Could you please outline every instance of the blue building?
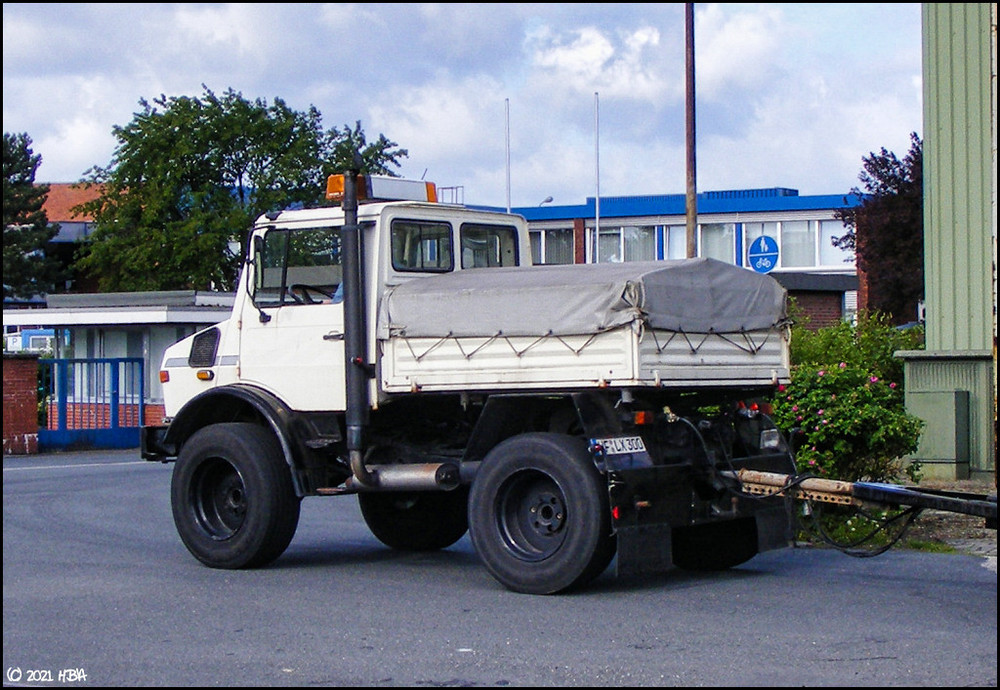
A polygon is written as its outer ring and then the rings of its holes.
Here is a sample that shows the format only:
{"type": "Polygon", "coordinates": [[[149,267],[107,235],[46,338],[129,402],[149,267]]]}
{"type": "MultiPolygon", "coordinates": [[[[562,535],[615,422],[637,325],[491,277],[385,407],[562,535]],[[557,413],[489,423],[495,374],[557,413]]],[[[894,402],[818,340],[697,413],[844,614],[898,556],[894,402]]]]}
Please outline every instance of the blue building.
{"type": "MultiPolygon", "coordinates": [[[[821,327],[852,316],[858,309],[858,275],[853,255],[835,246],[832,240],[843,236],[848,230],[835,216],[838,210],[859,205],[860,198],[853,194],[800,196],[797,190],[782,188],[703,192],[697,196],[697,229],[695,239],[696,255],[713,258],[764,273],[770,273],[787,288],[803,311],[810,315],[810,327],[821,327]]],[[[537,264],[555,264],[679,259],[687,257],[686,198],[684,194],[603,197],[589,197],[580,205],[519,207],[510,210],[527,218],[532,240],[533,261],[537,264]]]]}

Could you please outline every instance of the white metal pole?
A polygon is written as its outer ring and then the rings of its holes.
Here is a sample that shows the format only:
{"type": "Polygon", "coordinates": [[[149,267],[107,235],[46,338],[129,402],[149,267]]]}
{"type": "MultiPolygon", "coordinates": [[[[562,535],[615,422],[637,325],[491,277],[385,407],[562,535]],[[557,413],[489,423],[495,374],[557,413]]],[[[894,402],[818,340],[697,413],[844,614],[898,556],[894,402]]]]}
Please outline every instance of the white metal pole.
{"type": "Polygon", "coordinates": [[[599,144],[599,95],[596,91],[594,103],[595,110],[594,114],[595,144],[595,183],[596,187],[595,200],[595,220],[594,235],[592,240],[591,263],[598,263],[599,230],[600,226],[600,167],[599,144]]]}
{"type": "Polygon", "coordinates": [[[506,208],[508,215],[511,211],[511,189],[510,166],[510,135],[509,112],[509,97],[505,101],[505,127],[506,149],[506,208]]]}

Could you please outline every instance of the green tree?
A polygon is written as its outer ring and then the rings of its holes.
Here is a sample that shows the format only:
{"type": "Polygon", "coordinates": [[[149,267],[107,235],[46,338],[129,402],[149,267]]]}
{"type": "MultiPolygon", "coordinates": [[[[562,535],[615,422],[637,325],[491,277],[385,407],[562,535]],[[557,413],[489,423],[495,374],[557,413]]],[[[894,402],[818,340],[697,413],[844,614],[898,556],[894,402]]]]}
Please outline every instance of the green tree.
{"type": "Polygon", "coordinates": [[[60,269],[57,262],[45,254],[46,244],[58,233],[58,225],[50,225],[43,208],[49,190],[48,186],[34,184],[35,176],[42,157],[31,149],[32,141],[26,133],[12,134],[5,132],[3,136],[3,293],[5,299],[13,297],[28,298],[47,294],[53,290],[55,282],[60,279],[60,269]]]}
{"type": "MultiPolygon", "coordinates": [[[[357,132],[323,131],[320,113],[313,106],[304,112],[292,111],[282,99],[250,101],[231,89],[219,96],[206,88],[200,97],[159,97],[151,103],[141,99],[141,108],[128,125],[112,130],[118,143],[111,164],[88,171],[88,183],[102,186],[101,196],[80,208],[93,214],[96,229],[78,257],[77,266],[97,278],[101,290],[233,289],[238,275],[241,239],[252,221],[265,212],[324,202],[325,178],[337,146],[346,135],[365,140],[358,124],[357,132]]],[[[407,154],[382,136],[361,155],[382,173],[390,174],[388,168],[407,154]]]]}
{"type": "Polygon", "coordinates": [[[329,153],[324,169],[325,175],[342,173],[353,166],[355,152],[359,152],[362,160],[362,171],[370,174],[396,176],[395,172],[388,167],[390,164],[399,168],[399,159],[407,157],[409,152],[405,149],[396,149],[396,144],[381,134],[375,142],[369,144],[359,122],[357,120],[353,130],[346,124],[342,130],[335,127],[326,134],[326,146],[329,153]]]}
{"type": "Polygon", "coordinates": [[[857,188],[851,190],[863,200],[858,206],[838,210],[835,215],[848,227],[848,233],[833,241],[836,246],[854,252],[869,289],[868,309],[888,314],[895,324],[900,324],[915,320],[918,301],[923,298],[923,231],[922,142],[916,133],[911,133],[911,147],[902,160],[884,148],[863,158],[863,170],[859,177],[865,188],[864,192],[857,188]]]}

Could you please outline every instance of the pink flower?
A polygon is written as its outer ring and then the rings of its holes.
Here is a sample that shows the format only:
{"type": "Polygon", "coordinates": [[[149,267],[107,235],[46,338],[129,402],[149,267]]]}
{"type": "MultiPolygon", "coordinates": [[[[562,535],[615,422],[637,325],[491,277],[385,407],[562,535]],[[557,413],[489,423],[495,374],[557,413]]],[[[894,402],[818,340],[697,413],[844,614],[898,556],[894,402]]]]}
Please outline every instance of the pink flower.
{"type": "Polygon", "coordinates": [[[897,386],[898,385],[894,382],[893,382],[889,384],[889,386],[891,389],[895,389],[897,386]]]}
{"type": "Polygon", "coordinates": [[[820,416],[822,416],[824,413],[824,409],[821,409],[817,411],[817,415],[820,416]]]}
{"type": "Polygon", "coordinates": [[[876,376],[871,376],[869,380],[870,380],[871,383],[874,383],[878,381],[878,377],[876,376]]]}
{"type": "Polygon", "coordinates": [[[847,364],[844,362],[840,362],[839,367],[839,368],[843,369],[846,368],[847,364]]]}
{"type": "Polygon", "coordinates": [[[824,371],[826,370],[819,370],[817,375],[820,377],[824,376],[826,372],[824,371]]]}
{"type": "Polygon", "coordinates": [[[793,412],[797,412],[799,408],[798,407],[797,405],[793,405],[792,410],[793,412]]]}

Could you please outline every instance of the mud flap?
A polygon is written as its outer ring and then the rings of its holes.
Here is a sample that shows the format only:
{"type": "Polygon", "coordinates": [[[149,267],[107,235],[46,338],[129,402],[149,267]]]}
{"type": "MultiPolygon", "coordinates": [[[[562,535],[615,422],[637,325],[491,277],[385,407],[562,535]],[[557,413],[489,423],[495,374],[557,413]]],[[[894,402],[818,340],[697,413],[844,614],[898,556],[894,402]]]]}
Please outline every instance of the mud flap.
{"type": "Polygon", "coordinates": [[[756,520],[758,543],[758,552],[787,548],[794,543],[794,529],[795,521],[791,514],[792,507],[791,502],[783,502],[764,508],[759,508],[752,513],[756,520]]]}
{"type": "Polygon", "coordinates": [[[672,568],[672,530],[668,524],[652,524],[619,528],[617,533],[618,545],[616,572],[619,576],[627,576],[660,573],[672,568]]]}

